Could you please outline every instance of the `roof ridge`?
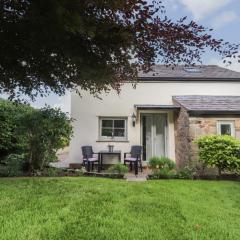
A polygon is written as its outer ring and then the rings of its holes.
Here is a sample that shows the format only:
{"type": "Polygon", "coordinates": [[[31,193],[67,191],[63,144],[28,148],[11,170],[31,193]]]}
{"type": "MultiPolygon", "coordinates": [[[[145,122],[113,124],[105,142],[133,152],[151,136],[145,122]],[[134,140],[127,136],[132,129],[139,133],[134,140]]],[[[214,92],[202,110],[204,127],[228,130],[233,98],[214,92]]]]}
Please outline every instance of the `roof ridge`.
{"type": "Polygon", "coordinates": [[[215,80],[222,81],[232,80],[239,81],[240,83],[240,72],[236,71],[216,65],[208,65],[204,64],[198,65],[193,65],[193,67],[199,68],[199,71],[189,71],[183,68],[187,67],[191,67],[191,65],[189,66],[181,64],[181,65],[172,66],[168,66],[161,64],[157,64],[152,66],[152,70],[147,72],[139,71],[138,74],[138,79],[141,81],[147,80],[149,81],[153,80],[155,81],[172,80],[172,81],[176,80],[176,81],[180,80],[185,81],[183,80],[208,81],[215,80]]]}

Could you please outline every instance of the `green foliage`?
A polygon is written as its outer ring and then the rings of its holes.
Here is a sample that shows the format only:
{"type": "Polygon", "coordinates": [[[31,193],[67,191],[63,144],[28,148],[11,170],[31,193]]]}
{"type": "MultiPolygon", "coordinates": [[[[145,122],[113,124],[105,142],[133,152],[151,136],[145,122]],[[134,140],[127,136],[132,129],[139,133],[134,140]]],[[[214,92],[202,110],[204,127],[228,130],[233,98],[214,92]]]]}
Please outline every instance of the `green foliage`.
{"type": "Polygon", "coordinates": [[[128,167],[125,165],[120,163],[116,163],[118,164],[115,164],[108,169],[108,170],[110,173],[119,174],[124,174],[128,172],[128,167]]]}
{"type": "Polygon", "coordinates": [[[39,175],[49,177],[54,177],[61,176],[61,173],[62,175],[64,171],[63,170],[63,169],[56,168],[50,167],[45,167],[47,168],[43,168],[41,172],[40,171],[39,175]]]}
{"type": "Polygon", "coordinates": [[[45,166],[50,162],[55,161],[57,158],[56,154],[58,150],[66,146],[66,144],[69,140],[72,134],[71,121],[66,114],[60,111],[60,109],[53,109],[49,107],[44,108],[39,110],[34,111],[34,113],[26,114],[23,120],[22,129],[27,135],[28,150],[29,158],[29,162],[32,169],[41,169],[45,166]]]}
{"type": "Polygon", "coordinates": [[[230,136],[212,135],[214,136],[206,136],[202,137],[196,141],[198,145],[199,149],[199,158],[205,165],[213,167],[217,167],[219,171],[219,175],[220,175],[222,171],[236,172],[240,172],[240,155],[239,157],[240,149],[240,141],[230,136]]]}
{"type": "Polygon", "coordinates": [[[11,154],[7,156],[4,162],[4,165],[3,162],[0,166],[0,176],[5,177],[10,177],[19,176],[23,174],[24,169],[26,166],[26,156],[23,154],[11,154]]]}
{"type": "Polygon", "coordinates": [[[28,161],[28,165],[31,170],[41,169],[50,162],[51,162],[57,159],[56,154],[58,150],[66,146],[69,142],[72,133],[71,120],[68,115],[60,111],[60,109],[54,109],[47,107],[38,110],[23,104],[15,104],[11,102],[3,100],[0,100],[0,159],[2,161],[11,154],[25,154],[28,161]]]}
{"type": "Polygon", "coordinates": [[[157,178],[171,178],[175,176],[175,170],[176,165],[174,161],[168,158],[163,156],[161,157],[155,157],[157,156],[150,158],[149,163],[149,165],[153,172],[153,175],[157,178]]]}
{"type": "Polygon", "coordinates": [[[51,91],[62,96],[67,89],[74,89],[78,86],[85,90],[95,93],[113,88],[118,90],[122,82],[129,81],[134,83],[137,79],[137,70],[149,70],[150,66],[157,61],[166,64],[176,64],[183,63],[189,65],[200,61],[206,48],[225,56],[230,56],[238,51],[238,45],[225,43],[220,39],[214,39],[207,29],[193,21],[187,21],[186,18],[176,21],[161,16],[164,7],[160,1],[150,0],[136,0],[132,1],[116,0],[112,1],[94,0],[37,0],[31,1],[23,0],[19,1],[7,0],[2,0],[0,6],[0,37],[1,41],[0,48],[1,58],[0,81],[0,92],[7,92],[13,97],[21,97],[21,93],[35,98],[37,94],[43,95],[51,91]]]}
{"type": "Polygon", "coordinates": [[[12,153],[21,153],[26,148],[26,144],[25,140],[24,133],[23,133],[19,131],[22,125],[24,115],[33,111],[33,108],[27,105],[14,103],[12,102],[0,99],[0,130],[1,128],[0,135],[0,160],[4,159],[6,156],[12,153]]]}
{"type": "Polygon", "coordinates": [[[175,162],[172,160],[166,157],[155,157],[157,156],[150,158],[149,163],[150,168],[155,169],[168,168],[166,169],[173,170],[175,167],[175,162]]]}
{"type": "Polygon", "coordinates": [[[180,169],[177,173],[177,177],[180,179],[193,179],[196,174],[197,174],[195,168],[193,168],[189,166],[185,166],[184,168],[180,169]]]}

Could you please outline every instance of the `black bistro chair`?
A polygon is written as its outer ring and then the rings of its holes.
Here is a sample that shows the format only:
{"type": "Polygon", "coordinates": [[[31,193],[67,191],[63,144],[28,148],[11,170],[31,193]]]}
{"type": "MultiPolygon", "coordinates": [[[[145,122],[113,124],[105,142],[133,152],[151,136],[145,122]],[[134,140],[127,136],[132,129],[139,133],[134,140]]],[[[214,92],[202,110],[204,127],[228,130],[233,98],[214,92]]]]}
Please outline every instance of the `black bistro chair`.
{"type": "Polygon", "coordinates": [[[92,146],[82,146],[83,163],[88,172],[90,172],[90,170],[94,171],[94,164],[96,161],[99,165],[99,156],[98,154],[93,152],[92,146]]]}
{"type": "Polygon", "coordinates": [[[131,147],[131,152],[129,153],[124,153],[124,165],[126,165],[126,163],[129,163],[130,167],[131,172],[134,164],[135,173],[137,176],[138,172],[138,168],[140,167],[141,173],[143,170],[141,158],[142,152],[142,146],[135,145],[131,147]]]}

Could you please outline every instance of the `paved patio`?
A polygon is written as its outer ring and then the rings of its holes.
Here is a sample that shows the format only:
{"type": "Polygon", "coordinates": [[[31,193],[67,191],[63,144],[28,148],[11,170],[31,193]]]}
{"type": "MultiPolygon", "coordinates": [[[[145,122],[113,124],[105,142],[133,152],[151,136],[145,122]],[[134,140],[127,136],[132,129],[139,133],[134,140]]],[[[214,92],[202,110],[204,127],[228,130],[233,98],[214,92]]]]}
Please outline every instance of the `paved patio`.
{"type": "Polygon", "coordinates": [[[133,182],[143,182],[147,180],[147,174],[145,173],[140,173],[137,175],[136,175],[132,173],[127,173],[126,175],[125,173],[124,179],[125,177],[126,181],[133,182]]]}

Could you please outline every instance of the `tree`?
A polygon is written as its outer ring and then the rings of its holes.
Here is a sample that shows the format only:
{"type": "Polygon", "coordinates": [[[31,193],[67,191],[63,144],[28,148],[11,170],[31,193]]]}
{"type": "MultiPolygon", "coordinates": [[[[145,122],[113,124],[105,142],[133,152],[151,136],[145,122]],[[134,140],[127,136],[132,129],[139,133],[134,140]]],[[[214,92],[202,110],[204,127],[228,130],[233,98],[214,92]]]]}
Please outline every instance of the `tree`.
{"type": "Polygon", "coordinates": [[[7,155],[12,154],[10,153],[15,154],[22,153],[26,147],[25,137],[24,136],[24,132],[20,133],[20,131],[19,131],[22,126],[22,119],[26,114],[30,114],[34,109],[31,107],[27,105],[19,104],[15,104],[9,101],[0,99],[0,155],[0,161],[4,159],[7,155]]]}
{"type": "Polygon", "coordinates": [[[60,109],[54,109],[49,107],[45,107],[41,109],[36,109],[24,104],[18,104],[5,100],[0,100],[0,162],[18,163],[18,158],[20,162],[24,156],[27,168],[31,170],[41,169],[49,163],[56,160],[56,154],[58,150],[68,145],[72,134],[71,120],[67,114],[60,111],[60,109]]]}
{"type": "Polygon", "coordinates": [[[236,54],[239,45],[226,43],[211,36],[209,30],[193,21],[187,22],[185,17],[176,22],[171,21],[164,15],[164,7],[160,1],[154,0],[150,1],[144,0],[22,0],[15,1],[8,0],[1,0],[0,14],[0,93],[5,92],[10,94],[12,98],[19,98],[23,93],[34,99],[37,94],[43,95],[51,91],[60,95],[64,94],[67,89],[74,89],[78,86],[93,93],[112,88],[118,90],[124,81],[136,82],[138,70],[148,71],[156,61],[169,65],[181,63],[190,65],[201,61],[201,56],[207,48],[218,53],[224,57],[236,54]]]}
{"type": "Polygon", "coordinates": [[[27,156],[29,161],[29,165],[31,170],[35,170],[39,169],[41,170],[49,163],[57,160],[56,154],[58,150],[66,146],[69,142],[72,135],[72,131],[71,120],[66,114],[59,109],[55,109],[48,107],[46,107],[39,110],[35,110],[35,112],[31,112],[28,114],[26,114],[22,120],[22,124],[21,131],[26,134],[27,147],[28,145],[27,156]]]}

